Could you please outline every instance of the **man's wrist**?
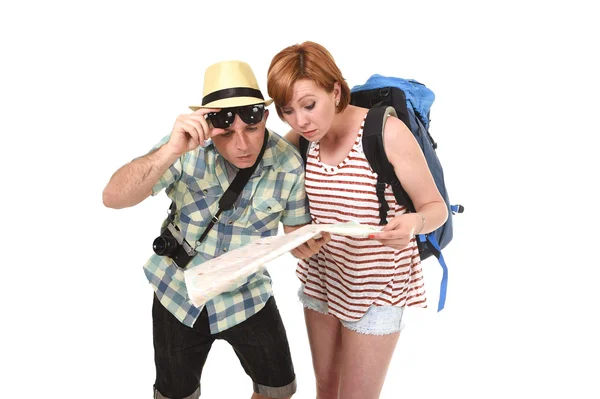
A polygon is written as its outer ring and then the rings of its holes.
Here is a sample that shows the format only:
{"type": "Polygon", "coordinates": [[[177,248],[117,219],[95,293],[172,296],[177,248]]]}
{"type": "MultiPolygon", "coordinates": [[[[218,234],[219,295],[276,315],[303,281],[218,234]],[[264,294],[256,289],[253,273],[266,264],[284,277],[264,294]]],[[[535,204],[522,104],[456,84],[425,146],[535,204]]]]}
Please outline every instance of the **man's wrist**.
{"type": "Polygon", "coordinates": [[[167,142],[161,147],[159,149],[156,154],[158,159],[158,164],[166,164],[171,165],[179,158],[183,155],[173,150],[172,146],[167,142]]]}

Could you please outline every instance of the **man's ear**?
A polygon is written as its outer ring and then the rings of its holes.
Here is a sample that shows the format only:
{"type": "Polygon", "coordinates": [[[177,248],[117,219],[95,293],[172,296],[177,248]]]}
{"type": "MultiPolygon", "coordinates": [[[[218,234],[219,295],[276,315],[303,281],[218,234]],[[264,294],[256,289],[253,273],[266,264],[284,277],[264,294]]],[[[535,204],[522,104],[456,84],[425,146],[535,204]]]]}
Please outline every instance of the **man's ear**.
{"type": "Polygon", "coordinates": [[[265,108],[264,117],[263,116],[265,123],[269,115],[269,110],[265,108]]]}

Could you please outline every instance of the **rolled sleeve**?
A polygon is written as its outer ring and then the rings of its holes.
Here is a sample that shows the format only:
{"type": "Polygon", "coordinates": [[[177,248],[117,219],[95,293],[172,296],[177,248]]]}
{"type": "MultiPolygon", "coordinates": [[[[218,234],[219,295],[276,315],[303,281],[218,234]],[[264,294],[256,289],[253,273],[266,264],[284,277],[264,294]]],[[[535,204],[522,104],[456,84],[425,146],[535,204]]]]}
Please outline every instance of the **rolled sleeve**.
{"type": "MultiPolygon", "coordinates": [[[[169,167],[161,177],[157,183],[152,187],[151,195],[154,196],[161,192],[164,189],[172,184],[180,178],[182,169],[182,155],[175,163],[169,167]]],[[[169,140],[170,135],[167,135],[160,140],[151,150],[150,152],[155,151],[163,145],[169,140]]]]}
{"type": "Polygon", "coordinates": [[[167,170],[159,180],[152,188],[151,196],[154,196],[161,192],[165,188],[169,186],[179,179],[181,175],[182,166],[181,157],[167,170]]]}
{"type": "Polygon", "coordinates": [[[284,210],[281,219],[281,223],[288,226],[294,226],[306,224],[311,222],[311,216],[310,218],[308,199],[306,195],[304,181],[304,173],[299,174],[295,184],[291,190],[284,210]]]}

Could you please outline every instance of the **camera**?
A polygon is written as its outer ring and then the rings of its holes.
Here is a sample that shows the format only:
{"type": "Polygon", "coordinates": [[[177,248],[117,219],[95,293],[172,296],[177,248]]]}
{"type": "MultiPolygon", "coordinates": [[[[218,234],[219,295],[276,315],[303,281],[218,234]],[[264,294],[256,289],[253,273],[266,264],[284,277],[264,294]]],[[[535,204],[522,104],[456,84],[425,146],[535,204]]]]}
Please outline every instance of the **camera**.
{"type": "Polygon", "coordinates": [[[195,256],[196,252],[187,242],[178,228],[170,221],[163,230],[160,236],[153,241],[153,250],[157,255],[170,257],[178,267],[183,268],[189,263],[191,259],[195,256]]]}

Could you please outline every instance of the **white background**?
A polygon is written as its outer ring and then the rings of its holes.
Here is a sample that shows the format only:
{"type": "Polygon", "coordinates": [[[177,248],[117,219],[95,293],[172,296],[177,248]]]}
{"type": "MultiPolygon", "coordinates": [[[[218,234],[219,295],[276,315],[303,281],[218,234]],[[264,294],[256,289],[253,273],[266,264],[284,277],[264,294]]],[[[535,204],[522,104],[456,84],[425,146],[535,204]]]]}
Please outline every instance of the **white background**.
{"type": "MultiPolygon", "coordinates": [[[[162,194],[126,211],[105,209],[101,200],[102,190],[115,169],[146,151],[171,129],[176,116],[201,99],[203,73],[208,64],[238,58],[251,64],[266,95],[266,72],[272,56],[284,47],[306,40],[318,41],[331,51],[351,86],[362,83],[373,73],[418,79],[436,92],[430,131],[438,143],[452,201],[465,205],[465,214],[455,217],[455,239],[445,252],[451,272],[446,310],[436,313],[440,269],[434,259],[424,262],[430,302],[427,310],[406,312],[407,329],[403,332],[389,370],[381,398],[483,398],[600,397],[599,374],[598,205],[591,193],[598,181],[598,36],[597,13],[582,1],[467,2],[463,1],[362,2],[206,1],[3,2],[0,8],[0,114],[2,185],[1,339],[2,396],[81,398],[151,398],[154,371],[150,307],[153,293],[141,271],[170,201],[162,194]]],[[[295,398],[315,398],[314,380],[292,257],[283,257],[269,266],[276,296],[287,329],[299,385],[295,398]]],[[[216,343],[209,357],[202,380],[203,398],[249,398],[252,385],[228,345],[216,343]]],[[[268,125],[282,134],[287,130],[272,107],[268,125]]]]}

